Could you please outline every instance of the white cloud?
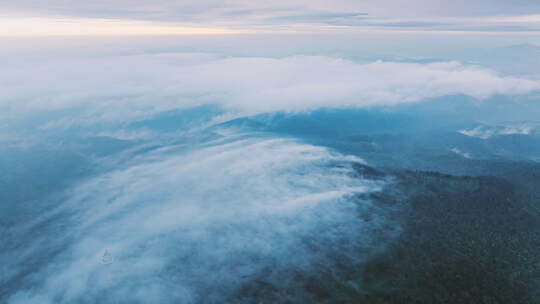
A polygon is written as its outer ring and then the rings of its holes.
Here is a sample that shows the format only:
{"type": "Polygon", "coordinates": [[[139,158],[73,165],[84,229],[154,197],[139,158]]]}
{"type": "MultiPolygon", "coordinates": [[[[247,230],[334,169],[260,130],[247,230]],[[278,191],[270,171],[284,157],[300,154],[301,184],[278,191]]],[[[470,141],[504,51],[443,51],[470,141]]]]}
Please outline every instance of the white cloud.
{"type": "Polygon", "coordinates": [[[509,123],[497,125],[480,125],[474,128],[470,129],[460,130],[457,132],[467,136],[480,138],[485,139],[500,135],[529,135],[536,132],[538,128],[538,123],[534,122],[521,122],[517,123],[509,123]]]}
{"type": "Polygon", "coordinates": [[[465,152],[455,147],[451,149],[450,150],[456,154],[457,154],[465,158],[469,159],[473,158],[472,157],[471,153],[467,152],[465,152]]]}
{"type": "Polygon", "coordinates": [[[483,99],[496,95],[518,95],[531,93],[540,89],[540,82],[522,78],[501,76],[489,70],[454,62],[446,62],[426,64],[385,62],[359,63],[336,58],[315,56],[300,56],[281,58],[229,58],[218,55],[206,54],[174,53],[170,54],[147,54],[128,56],[101,55],[92,57],[38,58],[24,61],[16,59],[7,60],[0,78],[0,107],[5,115],[24,117],[30,113],[43,112],[54,110],[77,109],[83,115],[65,118],[68,124],[79,123],[83,120],[127,120],[164,110],[189,107],[204,104],[215,104],[236,112],[251,114],[278,111],[303,111],[326,107],[363,107],[379,105],[392,105],[415,102],[447,95],[461,94],[483,99]]]}
{"type": "MultiPolygon", "coordinates": [[[[353,194],[377,191],[383,183],[365,180],[355,175],[351,162],[362,160],[332,153],[326,149],[300,143],[287,139],[247,137],[235,135],[202,145],[177,146],[133,156],[127,166],[91,179],[70,190],[71,197],[55,211],[63,215],[55,219],[54,238],[48,237],[49,246],[62,249],[59,255],[44,258],[41,270],[34,272],[31,279],[37,283],[31,288],[18,287],[9,303],[70,303],[101,299],[106,303],[139,301],[155,303],[171,302],[190,303],[225,301],[227,296],[242,284],[263,275],[265,281],[284,288],[291,282],[279,281],[280,272],[316,275],[338,263],[345,264],[361,262],[383,244],[380,237],[393,237],[400,227],[388,221],[380,209],[369,202],[355,198],[353,194]],[[358,214],[363,214],[371,220],[364,221],[358,214]],[[270,268],[272,274],[262,274],[270,268]]],[[[11,264],[13,270],[24,267],[24,259],[13,258],[11,264]]],[[[39,257],[41,252],[39,246],[29,247],[27,256],[39,257]]],[[[47,216],[36,216],[38,227],[41,220],[49,221],[47,216]]],[[[34,244],[40,239],[40,235],[30,234],[34,244]]]]}

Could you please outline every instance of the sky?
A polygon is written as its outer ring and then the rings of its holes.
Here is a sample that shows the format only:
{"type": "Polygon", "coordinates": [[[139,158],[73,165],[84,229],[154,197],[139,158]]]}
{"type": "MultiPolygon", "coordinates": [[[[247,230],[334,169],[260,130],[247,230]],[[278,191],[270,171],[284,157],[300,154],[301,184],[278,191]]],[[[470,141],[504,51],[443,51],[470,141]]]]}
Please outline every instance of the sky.
{"type": "Polygon", "coordinates": [[[125,0],[111,1],[98,0],[94,1],[75,0],[71,1],[54,0],[50,1],[23,0],[0,3],[0,36],[98,35],[116,35],[225,34],[282,32],[289,33],[305,33],[325,31],[411,32],[428,31],[467,33],[527,33],[540,31],[540,2],[533,0],[504,1],[500,0],[455,1],[439,0],[375,0],[359,1],[350,0],[320,1],[297,0],[293,1],[198,0],[175,1],[171,0],[145,1],[140,0],[130,1],[125,0]]]}

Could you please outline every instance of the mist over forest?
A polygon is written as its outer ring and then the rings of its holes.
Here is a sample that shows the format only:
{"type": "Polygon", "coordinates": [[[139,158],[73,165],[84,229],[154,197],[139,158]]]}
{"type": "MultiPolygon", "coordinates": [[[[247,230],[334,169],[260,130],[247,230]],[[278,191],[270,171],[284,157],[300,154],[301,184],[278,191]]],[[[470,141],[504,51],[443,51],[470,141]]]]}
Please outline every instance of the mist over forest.
{"type": "Polygon", "coordinates": [[[0,304],[85,303],[349,303],[383,304],[540,303],[540,73],[539,5],[530,1],[477,1],[472,4],[415,0],[405,9],[400,1],[276,1],[272,3],[237,1],[158,1],[151,5],[142,1],[53,1],[47,4],[26,0],[16,4],[0,4],[0,32],[2,68],[0,86],[0,304]]]}

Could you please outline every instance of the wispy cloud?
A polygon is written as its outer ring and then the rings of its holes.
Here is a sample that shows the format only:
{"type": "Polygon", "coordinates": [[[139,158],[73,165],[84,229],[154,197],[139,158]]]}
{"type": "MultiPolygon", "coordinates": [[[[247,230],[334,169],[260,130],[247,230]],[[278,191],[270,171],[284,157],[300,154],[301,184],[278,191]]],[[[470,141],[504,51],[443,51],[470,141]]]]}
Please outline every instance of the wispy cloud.
{"type": "Polygon", "coordinates": [[[363,19],[367,17],[367,14],[363,13],[333,13],[316,12],[312,13],[308,13],[292,15],[288,15],[276,16],[264,19],[263,22],[272,23],[326,23],[333,24],[337,23],[346,22],[351,19],[363,19]]]}
{"type": "MultiPolygon", "coordinates": [[[[138,301],[169,303],[223,302],[246,282],[257,280],[260,276],[278,287],[289,288],[289,282],[282,279],[292,272],[307,275],[322,273],[321,269],[332,269],[336,263],[351,265],[361,262],[377,249],[385,245],[378,236],[393,237],[400,227],[386,218],[384,212],[370,202],[354,199],[354,194],[378,191],[383,183],[355,177],[352,162],[362,160],[333,153],[324,148],[303,144],[287,139],[234,136],[198,146],[191,144],[189,149],[179,146],[131,156],[127,166],[89,180],[72,189],[70,198],[57,209],[64,216],[57,218],[47,242],[53,247],[61,249],[59,255],[42,257],[41,247],[27,247],[25,257],[34,261],[41,271],[32,270],[32,287],[23,286],[11,291],[10,303],[70,303],[102,298],[105,303],[138,301]],[[369,214],[365,221],[357,214],[369,214]]],[[[10,274],[14,276],[27,271],[25,260],[13,255],[10,274]]],[[[21,237],[31,237],[34,245],[41,239],[40,235],[20,233],[21,237]]],[[[2,261],[12,252],[0,252],[2,261]]],[[[37,223],[48,218],[36,215],[37,223]]]]}
{"type": "Polygon", "coordinates": [[[289,1],[256,2],[240,0],[218,1],[211,0],[197,1],[181,1],[161,0],[150,3],[142,1],[73,1],[67,2],[55,0],[44,5],[41,1],[23,0],[15,4],[5,3],[0,5],[0,10],[6,18],[37,17],[55,19],[60,18],[85,19],[96,19],[141,20],[154,22],[156,28],[160,22],[168,22],[180,27],[190,25],[205,28],[219,28],[266,31],[281,30],[280,26],[288,26],[291,31],[300,30],[318,31],[329,25],[341,26],[333,30],[370,29],[393,31],[400,28],[412,30],[488,32],[493,31],[539,31],[538,16],[533,14],[540,12],[540,5],[537,1],[527,0],[512,3],[500,1],[474,1],[459,3],[439,0],[433,1],[420,0],[406,1],[401,0],[359,1],[341,0],[332,2],[299,0],[289,1]]]}
{"type": "Polygon", "coordinates": [[[511,32],[522,31],[540,31],[540,19],[538,15],[498,15],[500,16],[452,17],[439,17],[435,18],[431,17],[417,18],[374,18],[364,23],[364,26],[381,27],[389,27],[403,29],[414,29],[430,31],[459,31],[482,32],[503,32],[507,31],[511,32]]]}
{"type": "Polygon", "coordinates": [[[218,34],[222,35],[243,33],[245,31],[214,27],[201,27],[200,25],[188,24],[177,24],[164,22],[154,23],[146,21],[134,20],[106,19],[89,19],[57,18],[53,19],[49,18],[5,18],[0,20],[0,36],[5,37],[20,37],[29,36],[33,37],[42,36],[48,37],[53,36],[99,36],[160,35],[207,35],[218,34]]]}

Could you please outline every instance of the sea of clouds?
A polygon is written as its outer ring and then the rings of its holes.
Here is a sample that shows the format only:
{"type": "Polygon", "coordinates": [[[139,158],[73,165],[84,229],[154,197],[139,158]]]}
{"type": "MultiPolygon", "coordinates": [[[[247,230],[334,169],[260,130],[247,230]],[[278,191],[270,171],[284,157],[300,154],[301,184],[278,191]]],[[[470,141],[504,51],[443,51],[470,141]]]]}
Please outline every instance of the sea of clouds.
{"type": "Polygon", "coordinates": [[[279,111],[306,111],[324,107],[363,107],[418,102],[448,95],[467,95],[481,100],[498,95],[526,95],[540,90],[540,82],[536,80],[502,75],[487,69],[457,62],[411,63],[378,61],[365,63],[324,56],[296,56],[279,58],[261,57],[229,57],[218,54],[192,53],[122,54],[79,55],[75,54],[43,59],[41,56],[10,60],[6,60],[0,78],[0,107],[3,117],[25,119],[31,113],[70,111],[77,116],[61,117],[64,124],[114,120],[136,120],[162,111],[208,104],[218,105],[229,111],[246,115],[279,111]]]}
{"type": "MultiPolygon", "coordinates": [[[[38,146],[46,146],[61,165],[63,152],[70,151],[100,169],[73,180],[53,199],[46,192],[24,205],[29,214],[22,223],[8,224],[9,214],[3,214],[0,222],[5,243],[0,246],[0,261],[2,272],[0,295],[10,303],[168,303],[222,303],[244,284],[261,278],[277,286],[291,286],[295,273],[311,274],[334,268],[335,264],[356,265],[384,246],[383,240],[396,235],[401,228],[385,216],[387,211],[358,196],[380,190],[387,182],[365,179],[353,169],[362,160],[303,142],[299,139],[267,134],[246,134],[236,129],[221,129],[216,124],[238,117],[277,112],[303,112],[323,108],[390,106],[424,101],[448,95],[465,95],[480,100],[499,95],[517,96],[535,93],[540,89],[540,81],[503,75],[487,69],[457,62],[412,63],[379,61],[360,62],[329,56],[235,57],[217,53],[175,52],[133,54],[78,51],[60,56],[7,56],[0,77],[0,142],[9,142],[12,148],[36,151],[38,146]],[[195,129],[187,127],[164,139],[157,128],[145,134],[144,123],[162,112],[200,107],[209,104],[219,109],[195,129]],[[90,157],[74,141],[87,141],[80,129],[86,127],[84,135],[116,137],[127,140],[131,148],[90,157]],[[142,127],[135,135],[129,127],[138,122],[142,127]]],[[[37,173],[29,170],[18,176],[20,185],[37,173]]],[[[25,162],[15,157],[15,167],[29,168],[25,162]]]]}

